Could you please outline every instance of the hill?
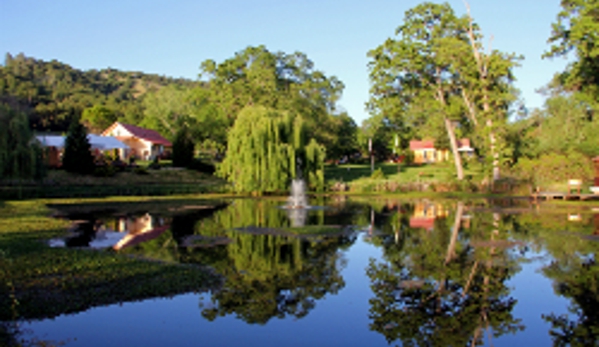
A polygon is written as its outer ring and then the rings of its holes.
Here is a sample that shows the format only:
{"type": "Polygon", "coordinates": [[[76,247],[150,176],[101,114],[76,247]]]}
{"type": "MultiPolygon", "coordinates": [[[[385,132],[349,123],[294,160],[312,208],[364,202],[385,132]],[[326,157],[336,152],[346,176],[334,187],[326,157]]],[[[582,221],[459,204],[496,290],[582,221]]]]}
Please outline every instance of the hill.
{"type": "Polygon", "coordinates": [[[173,78],[133,71],[121,71],[110,68],[99,70],[79,70],[57,60],[45,61],[26,56],[22,53],[14,56],[7,52],[4,65],[0,67],[0,102],[6,103],[27,113],[32,128],[39,131],[65,132],[73,116],[78,116],[87,108],[96,105],[103,105],[115,112],[118,118],[126,122],[135,123],[142,117],[141,101],[147,93],[171,85],[190,87],[196,86],[200,82],[179,78],[173,78]]]}

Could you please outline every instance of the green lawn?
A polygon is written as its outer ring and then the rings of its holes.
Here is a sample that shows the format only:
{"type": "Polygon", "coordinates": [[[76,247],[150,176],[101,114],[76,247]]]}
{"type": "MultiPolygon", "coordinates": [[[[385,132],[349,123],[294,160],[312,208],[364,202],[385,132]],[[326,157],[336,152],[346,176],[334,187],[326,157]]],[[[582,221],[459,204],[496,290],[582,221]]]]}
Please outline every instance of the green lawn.
{"type": "MultiPolygon", "coordinates": [[[[456,180],[455,167],[450,163],[446,163],[408,166],[404,165],[400,165],[398,174],[398,164],[390,163],[380,163],[375,165],[375,170],[380,169],[385,176],[385,179],[394,181],[401,184],[406,183],[431,183],[451,181],[456,180]]],[[[346,164],[335,166],[328,166],[325,170],[325,181],[340,181],[348,183],[371,180],[371,166],[368,164],[346,164]]],[[[479,183],[483,178],[482,169],[477,165],[470,165],[465,171],[466,178],[479,183]]]]}

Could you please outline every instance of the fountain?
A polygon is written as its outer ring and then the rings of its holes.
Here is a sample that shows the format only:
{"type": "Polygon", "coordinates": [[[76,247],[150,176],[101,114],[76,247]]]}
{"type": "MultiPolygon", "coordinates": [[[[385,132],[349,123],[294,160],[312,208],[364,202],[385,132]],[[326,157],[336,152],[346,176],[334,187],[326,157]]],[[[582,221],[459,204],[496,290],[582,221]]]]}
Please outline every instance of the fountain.
{"type": "Polygon", "coordinates": [[[288,211],[288,215],[291,221],[292,227],[303,227],[305,224],[307,216],[307,211],[310,207],[307,202],[305,182],[300,179],[293,179],[291,186],[291,193],[288,199],[288,203],[285,207],[288,211]]]}
{"type": "Polygon", "coordinates": [[[287,208],[294,209],[298,209],[309,208],[307,201],[305,183],[302,179],[293,179],[291,186],[291,194],[288,200],[287,208]]]}

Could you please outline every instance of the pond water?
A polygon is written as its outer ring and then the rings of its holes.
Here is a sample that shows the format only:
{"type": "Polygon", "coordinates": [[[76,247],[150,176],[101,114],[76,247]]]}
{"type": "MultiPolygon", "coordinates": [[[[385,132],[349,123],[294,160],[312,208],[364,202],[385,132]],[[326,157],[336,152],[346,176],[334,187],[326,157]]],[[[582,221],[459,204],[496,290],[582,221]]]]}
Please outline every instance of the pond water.
{"type": "Polygon", "coordinates": [[[595,258],[599,249],[599,214],[588,205],[571,209],[519,202],[489,201],[466,203],[455,201],[380,199],[372,196],[358,201],[342,197],[309,201],[320,208],[291,212],[280,207],[285,201],[264,199],[237,199],[214,206],[179,206],[154,210],[141,207],[79,212],[63,210],[63,216],[81,221],[79,230],[65,238],[50,241],[51,246],[111,248],[121,253],[187,265],[208,265],[224,278],[222,286],[211,291],[114,304],[49,319],[24,322],[22,328],[41,339],[65,342],[67,346],[237,346],[241,345],[270,346],[383,346],[394,345],[439,346],[463,346],[467,345],[504,346],[596,345],[599,328],[599,273],[595,258]]]}

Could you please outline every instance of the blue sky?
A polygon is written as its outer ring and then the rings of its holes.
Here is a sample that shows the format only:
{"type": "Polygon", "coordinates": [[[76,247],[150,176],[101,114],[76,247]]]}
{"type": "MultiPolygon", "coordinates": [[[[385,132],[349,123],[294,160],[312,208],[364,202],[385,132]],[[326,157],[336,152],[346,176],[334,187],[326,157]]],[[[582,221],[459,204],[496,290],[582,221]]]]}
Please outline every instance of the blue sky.
{"type": "MultiPolygon", "coordinates": [[[[316,69],[337,77],[346,85],[340,105],[360,124],[368,116],[363,107],[368,98],[369,85],[366,53],[394,35],[395,30],[401,23],[405,11],[421,2],[414,0],[301,0],[204,0],[188,1],[166,0],[105,0],[101,1],[81,0],[0,0],[0,52],[20,53],[44,60],[55,59],[81,69],[99,69],[110,67],[118,69],[197,79],[200,63],[208,58],[220,62],[249,46],[265,45],[270,51],[303,52],[314,62],[316,69]]],[[[560,9],[558,0],[469,0],[473,17],[487,37],[493,34],[492,48],[523,55],[525,59],[515,73],[526,107],[541,107],[545,99],[534,91],[545,85],[555,73],[565,68],[565,59],[542,60],[541,56],[549,47],[546,42],[550,34],[550,27],[560,9]]],[[[466,12],[463,0],[450,0],[450,4],[458,15],[466,12]]]]}

